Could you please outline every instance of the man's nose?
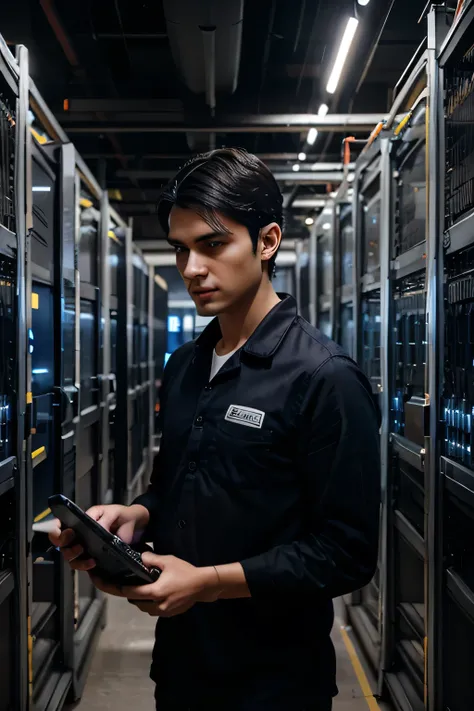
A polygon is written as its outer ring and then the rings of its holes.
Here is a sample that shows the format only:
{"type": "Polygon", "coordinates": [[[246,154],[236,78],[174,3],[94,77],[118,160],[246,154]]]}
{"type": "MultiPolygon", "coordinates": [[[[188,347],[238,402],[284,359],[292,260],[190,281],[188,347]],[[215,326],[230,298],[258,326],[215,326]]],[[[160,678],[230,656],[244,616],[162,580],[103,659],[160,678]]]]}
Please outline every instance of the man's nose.
{"type": "Polygon", "coordinates": [[[206,276],[208,270],[204,259],[199,255],[189,251],[188,259],[185,268],[183,272],[183,277],[187,279],[191,279],[195,278],[199,276],[206,276]]]}

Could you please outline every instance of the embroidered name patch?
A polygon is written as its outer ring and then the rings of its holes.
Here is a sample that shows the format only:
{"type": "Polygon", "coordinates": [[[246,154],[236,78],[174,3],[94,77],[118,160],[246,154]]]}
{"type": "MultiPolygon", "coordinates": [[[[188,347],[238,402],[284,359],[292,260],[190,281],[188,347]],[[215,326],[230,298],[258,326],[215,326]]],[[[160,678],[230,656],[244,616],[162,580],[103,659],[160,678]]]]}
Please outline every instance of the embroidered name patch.
{"type": "Polygon", "coordinates": [[[225,416],[225,420],[254,428],[261,429],[265,415],[263,411],[237,405],[230,405],[225,416]]]}

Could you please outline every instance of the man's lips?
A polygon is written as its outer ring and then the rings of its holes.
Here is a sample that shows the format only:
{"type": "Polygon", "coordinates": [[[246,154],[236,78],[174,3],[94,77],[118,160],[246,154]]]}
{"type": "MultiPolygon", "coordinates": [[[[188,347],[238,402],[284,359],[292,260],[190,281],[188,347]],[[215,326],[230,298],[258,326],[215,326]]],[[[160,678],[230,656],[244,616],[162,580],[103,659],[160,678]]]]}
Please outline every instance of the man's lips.
{"type": "Polygon", "coordinates": [[[196,289],[192,291],[193,294],[199,296],[203,296],[208,295],[217,291],[217,289],[215,288],[204,288],[200,289],[196,289]]]}

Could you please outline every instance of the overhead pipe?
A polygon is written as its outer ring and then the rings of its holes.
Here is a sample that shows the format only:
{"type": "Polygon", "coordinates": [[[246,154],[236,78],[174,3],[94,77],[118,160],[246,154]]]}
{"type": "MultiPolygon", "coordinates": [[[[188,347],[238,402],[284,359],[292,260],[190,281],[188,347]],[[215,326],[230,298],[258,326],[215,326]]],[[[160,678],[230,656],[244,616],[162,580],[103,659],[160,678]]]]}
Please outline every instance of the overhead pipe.
{"type": "Polygon", "coordinates": [[[186,133],[190,132],[201,133],[299,133],[314,127],[321,132],[365,132],[370,130],[381,121],[385,121],[390,117],[379,114],[329,114],[324,117],[314,114],[276,114],[224,116],[213,124],[198,123],[186,125],[179,123],[171,123],[167,125],[132,125],[110,126],[104,125],[72,126],[68,128],[69,133],[81,134],[109,132],[120,133],[186,133]]]}
{"type": "MultiPolygon", "coordinates": [[[[216,59],[216,52],[215,39],[216,25],[211,26],[200,26],[203,43],[204,63],[205,80],[206,88],[205,94],[206,98],[206,102],[210,109],[211,116],[214,120],[215,115],[216,101],[216,78],[215,73],[216,67],[215,63],[216,59]]],[[[209,135],[209,149],[214,150],[216,146],[216,135],[214,132],[209,135]]]]}

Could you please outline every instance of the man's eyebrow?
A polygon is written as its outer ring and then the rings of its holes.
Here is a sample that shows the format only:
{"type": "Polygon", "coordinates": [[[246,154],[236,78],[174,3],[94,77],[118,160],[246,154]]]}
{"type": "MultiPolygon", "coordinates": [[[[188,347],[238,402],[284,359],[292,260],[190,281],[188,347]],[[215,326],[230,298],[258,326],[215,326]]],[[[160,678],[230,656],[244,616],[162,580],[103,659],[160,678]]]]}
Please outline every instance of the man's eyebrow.
{"type": "MultiPolygon", "coordinates": [[[[219,237],[228,237],[230,233],[218,231],[214,231],[209,233],[202,235],[198,237],[194,240],[195,244],[214,238],[219,237]]],[[[179,246],[185,246],[183,242],[171,236],[167,236],[167,240],[169,244],[179,246]]]]}

